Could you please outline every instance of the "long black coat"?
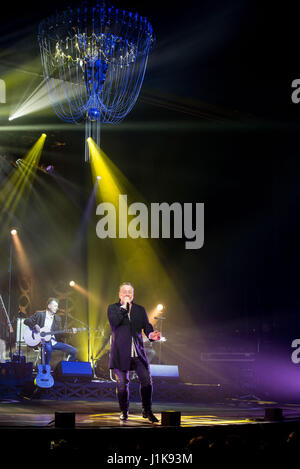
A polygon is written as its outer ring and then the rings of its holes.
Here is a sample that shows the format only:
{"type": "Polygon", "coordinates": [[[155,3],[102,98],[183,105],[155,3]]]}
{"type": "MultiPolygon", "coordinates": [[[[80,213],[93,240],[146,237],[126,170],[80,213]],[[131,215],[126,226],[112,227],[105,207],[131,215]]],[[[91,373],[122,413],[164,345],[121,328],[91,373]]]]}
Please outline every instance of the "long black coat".
{"type": "Polygon", "coordinates": [[[152,325],[150,323],[146,311],[144,307],[134,303],[132,303],[129,321],[127,311],[122,308],[120,302],[108,306],[108,318],[112,331],[110,358],[109,366],[111,369],[116,368],[125,371],[130,370],[130,365],[132,338],[133,338],[136,350],[138,355],[148,368],[149,365],[144,348],[142,334],[143,329],[147,337],[154,330],[152,325]]]}
{"type": "MultiPolygon", "coordinates": [[[[41,328],[45,326],[46,311],[37,311],[30,317],[24,320],[24,324],[28,326],[32,329],[36,324],[40,326],[41,328]]],[[[64,337],[65,339],[66,334],[58,334],[54,332],[59,330],[63,330],[61,317],[55,314],[54,317],[52,325],[51,330],[55,336],[56,340],[61,341],[64,337]]]]}

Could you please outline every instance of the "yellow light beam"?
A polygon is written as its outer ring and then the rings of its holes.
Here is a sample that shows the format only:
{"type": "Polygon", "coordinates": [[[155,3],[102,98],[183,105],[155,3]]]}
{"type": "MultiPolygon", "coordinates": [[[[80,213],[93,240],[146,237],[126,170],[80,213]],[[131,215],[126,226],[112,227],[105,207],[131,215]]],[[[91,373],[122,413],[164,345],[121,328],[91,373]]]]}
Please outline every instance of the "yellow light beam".
{"type": "MultiPolygon", "coordinates": [[[[108,304],[118,300],[118,287],[121,282],[128,280],[132,282],[146,309],[150,309],[156,299],[164,297],[168,303],[172,302],[181,314],[188,314],[179,292],[179,288],[174,283],[166,268],[160,260],[160,248],[157,240],[141,237],[134,239],[130,238],[126,232],[123,238],[119,237],[102,239],[97,238],[94,225],[89,232],[88,247],[88,289],[92,292],[96,292],[102,289],[101,295],[102,305],[101,310],[89,301],[89,318],[92,327],[100,327],[105,330],[107,323],[106,309],[108,304]]],[[[97,203],[110,202],[117,210],[119,206],[119,195],[127,194],[127,204],[138,201],[146,204],[145,200],[125,176],[112,162],[104,152],[98,148],[94,141],[90,138],[88,142],[90,153],[90,159],[93,183],[100,174],[101,178],[98,185],[98,190],[96,195],[97,203]]],[[[117,215],[115,220],[117,234],[122,230],[122,220],[120,224],[117,215]]]]}
{"type": "Polygon", "coordinates": [[[98,297],[94,295],[89,291],[85,288],[73,281],[70,281],[70,286],[76,290],[81,294],[87,298],[89,298],[93,300],[96,304],[99,304],[99,297],[98,297]]]}
{"type": "Polygon", "coordinates": [[[10,220],[12,218],[17,206],[22,198],[27,198],[29,194],[35,174],[37,169],[44,144],[47,135],[43,133],[38,140],[29,151],[23,160],[18,166],[0,192],[0,206],[1,204],[0,218],[7,212],[10,220]]]}
{"type": "Polygon", "coordinates": [[[26,254],[23,246],[19,237],[17,233],[16,234],[12,236],[13,241],[15,248],[17,256],[16,257],[22,271],[23,275],[28,277],[32,277],[32,271],[28,258],[26,254]]]}

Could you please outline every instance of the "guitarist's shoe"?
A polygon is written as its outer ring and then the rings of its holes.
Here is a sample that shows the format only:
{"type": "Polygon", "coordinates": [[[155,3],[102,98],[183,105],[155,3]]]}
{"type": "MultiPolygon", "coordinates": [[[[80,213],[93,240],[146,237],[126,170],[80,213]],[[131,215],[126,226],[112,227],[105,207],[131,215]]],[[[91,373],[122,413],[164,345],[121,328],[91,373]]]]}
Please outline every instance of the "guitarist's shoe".
{"type": "Polygon", "coordinates": [[[144,419],[148,418],[148,419],[151,423],[155,423],[159,422],[159,421],[153,413],[152,410],[148,411],[147,411],[143,409],[142,415],[144,419]]]}

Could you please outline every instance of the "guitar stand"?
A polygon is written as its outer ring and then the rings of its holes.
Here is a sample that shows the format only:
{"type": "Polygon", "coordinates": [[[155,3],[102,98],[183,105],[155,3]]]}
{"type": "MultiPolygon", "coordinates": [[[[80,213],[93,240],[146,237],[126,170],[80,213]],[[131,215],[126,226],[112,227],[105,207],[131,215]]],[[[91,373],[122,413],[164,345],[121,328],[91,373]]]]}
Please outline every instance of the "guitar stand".
{"type": "Polygon", "coordinates": [[[30,400],[36,399],[39,399],[41,396],[41,389],[39,387],[35,387],[33,390],[32,394],[28,397],[26,398],[30,400]]]}
{"type": "Polygon", "coordinates": [[[39,362],[42,363],[42,348],[40,344],[36,346],[31,349],[36,353],[36,356],[34,360],[34,369],[36,370],[38,366],[39,362]]]}
{"type": "MultiPolygon", "coordinates": [[[[36,371],[38,367],[38,363],[40,358],[40,351],[38,347],[37,346],[32,348],[32,352],[36,353],[35,354],[35,357],[32,357],[33,366],[33,370],[35,370],[36,371]]],[[[28,349],[30,347],[27,347],[27,351],[28,349]]]]}

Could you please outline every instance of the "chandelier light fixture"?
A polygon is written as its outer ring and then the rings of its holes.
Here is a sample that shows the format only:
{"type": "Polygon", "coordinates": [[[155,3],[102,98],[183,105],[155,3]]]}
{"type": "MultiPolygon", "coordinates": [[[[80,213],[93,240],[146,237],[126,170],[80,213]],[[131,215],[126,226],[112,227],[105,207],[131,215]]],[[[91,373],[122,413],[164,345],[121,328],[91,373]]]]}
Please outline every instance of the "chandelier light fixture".
{"type": "Polygon", "coordinates": [[[66,122],[78,123],[85,121],[86,125],[85,146],[85,161],[89,160],[89,148],[86,140],[91,137],[100,148],[100,123],[116,124],[121,121],[130,111],[138,98],[145,74],[149,53],[154,45],[155,39],[152,27],[146,18],[138,14],[115,8],[103,0],[98,0],[97,3],[83,3],[79,8],[69,9],[43,20],[40,24],[38,34],[44,77],[52,105],[59,118],[66,122]]]}

